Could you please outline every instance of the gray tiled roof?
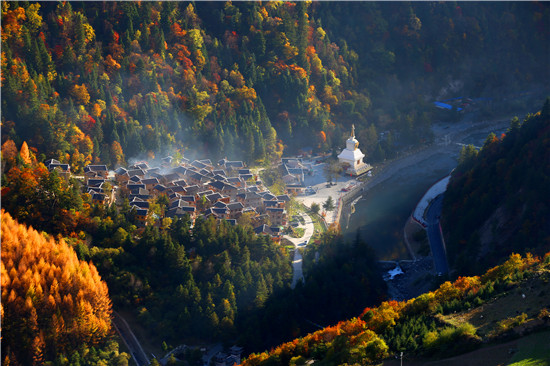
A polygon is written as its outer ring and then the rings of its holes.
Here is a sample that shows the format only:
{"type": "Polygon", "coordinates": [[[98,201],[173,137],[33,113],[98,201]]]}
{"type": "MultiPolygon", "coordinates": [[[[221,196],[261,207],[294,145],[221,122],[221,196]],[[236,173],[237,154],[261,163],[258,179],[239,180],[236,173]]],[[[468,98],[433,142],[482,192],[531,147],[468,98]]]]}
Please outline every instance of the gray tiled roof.
{"type": "Polygon", "coordinates": [[[139,169],[128,170],[128,174],[130,177],[137,176],[145,176],[145,172],[143,170],[139,169]]]}
{"type": "Polygon", "coordinates": [[[107,172],[107,169],[106,165],[88,165],[84,168],[84,172],[107,172]]]}
{"type": "Polygon", "coordinates": [[[231,203],[230,203],[226,206],[232,211],[237,210],[244,209],[244,205],[240,202],[233,202],[231,203]]]}

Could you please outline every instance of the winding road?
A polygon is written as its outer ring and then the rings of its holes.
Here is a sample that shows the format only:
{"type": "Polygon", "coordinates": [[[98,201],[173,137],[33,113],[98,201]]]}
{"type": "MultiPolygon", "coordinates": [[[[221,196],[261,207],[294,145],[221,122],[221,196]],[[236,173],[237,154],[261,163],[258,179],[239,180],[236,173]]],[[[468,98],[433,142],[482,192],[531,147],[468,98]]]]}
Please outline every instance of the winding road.
{"type": "Polygon", "coordinates": [[[296,285],[299,280],[304,281],[302,265],[302,256],[300,252],[299,248],[306,246],[309,242],[314,233],[314,226],[312,220],[308,214],[302,213],[301,215],[305,221],[305,225],[300,224],[298,227],[304,228],[304,235],[300,238],[293,238],[287,235],[282,236],[291,242],[295,246],[294,257],[292,264],[293,268],[293,278],[291,286],[294,289],[296,285]]]}
{"type": "Polygon", "coordinates": [[[112,323],[129,350],[133,359],[137,366],[148,365],[150,364],[150,361],[140,344],[133,332],[131,330],[127,322],[117,312],[113,311],[113,318],[112,323]]]}

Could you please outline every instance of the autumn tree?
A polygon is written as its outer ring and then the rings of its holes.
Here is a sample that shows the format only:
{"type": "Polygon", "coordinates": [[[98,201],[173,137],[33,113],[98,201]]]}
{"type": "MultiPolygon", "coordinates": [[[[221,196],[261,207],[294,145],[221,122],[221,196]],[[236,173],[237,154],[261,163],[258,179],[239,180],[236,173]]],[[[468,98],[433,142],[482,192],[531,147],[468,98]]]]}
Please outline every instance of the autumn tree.
{"type": "Polygon", "coordinates": [[[1,145],[2,168],[3,173],[5,169],[9,170],[14,163],[18,153],[17,148],[13,140],[8,139],[1,145]]]}
{"type": "Polygon", "coordinates": [[[57,241],[13,220],[10,214],[1,210],[2,230],[2,259],[1,264],[2,288],[3,331],[2,353],[14,358],[9,361],[25,364],[40,364],[48,360],[52,360],[60,353],[68,353],[83,345],[98,345],[111,333],[111,305],[106,284],[102,281],[94,265],[78,260],[74,251],[63,240],[57,241]]]}
{"type": "Polygon", "coordinates": [[[90,101],[90,96],[88,92],[87,88],[85,84],[79,85],[76,84],[72,87],[71,94],[77,101],[78,102],[83,105],[87,105],[90,101]]]}
{"type": "Polygon", "coordinates": [[[29,148],[26,142],[27,141],[24,141],[20,149],[19,155],[23,163],[27,164],[28,165],[32,164],[31,156],[29,150],[29,148]]]}

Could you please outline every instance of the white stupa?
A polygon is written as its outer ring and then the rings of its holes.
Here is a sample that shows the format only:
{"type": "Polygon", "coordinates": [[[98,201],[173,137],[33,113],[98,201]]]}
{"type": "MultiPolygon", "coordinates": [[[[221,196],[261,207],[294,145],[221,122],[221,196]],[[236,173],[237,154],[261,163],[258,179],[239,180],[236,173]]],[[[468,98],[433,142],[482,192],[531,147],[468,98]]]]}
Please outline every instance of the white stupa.
{"type": "Polygon", "coordinates": [[[372,166],[363,162],[364,155],[358,147],[359,143],[355,138],[355,129],[353,124],[352,129],[350,136],[346,142],[346,147],[338,156],[339,161],[345,168],[346,173],[354,176],[358,176],[363,174],[372,169],[372,166]]]}

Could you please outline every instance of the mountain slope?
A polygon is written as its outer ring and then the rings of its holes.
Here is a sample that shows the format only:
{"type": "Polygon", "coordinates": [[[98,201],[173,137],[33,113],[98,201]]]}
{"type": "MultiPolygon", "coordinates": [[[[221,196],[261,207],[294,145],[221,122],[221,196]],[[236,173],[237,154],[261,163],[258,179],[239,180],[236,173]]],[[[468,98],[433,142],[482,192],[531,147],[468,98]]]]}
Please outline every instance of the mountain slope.
{"type": "Polygon", "coordinates": [[[457,97],[457,93],[501,99],[499,94],[538,88],[537,81],[545,88],[550,80],[547,64],[549,47],[548,16],[550,9],[547,3],[506,3],[477,5],[446,3],[424,3],[402,4],[359,2],[352,3],[266,2],[7,2],[2,2],[2,143],[11,138],[18,146],[24,140],[47,156],[70,164],[76,173],[92,161],[115,167],[134,158],[173,155],[228,157],[256,162],[278,158],[285,147],[294,152],[303,146],[326,152],[339,147],[353,122],[369,160],[382,160],[397,148],[429,139],[426,133],[435,108],[429,103],[438,97],[457,97]],[[391,131],[392,139],[378,141],[380,131],[391,131]]]}
{"type": "Polygon", "coordinates": [[[463,353],[479,347],[481,343],[504,339],[542,328],[547,328],[550,322],[548,308],[550,304],[548,297],[550,274],[550,252],[542,259],[528,255],[524,258],[515,254],[502,264],[491,269],[481,276],[461,277],[452,283],[446,281],[436,290],[404,302],[388,301],[375,308],[366,308],[361,317],[345,321],[280,346],[268,353],[252,354],[241,365],[302,365],[308,360],[315,360],[315,364],[328,365],[355,364],[360,365],[375,364],[402,351],[406,353],[409,359],[427,360],[431,357],[438,359],[451,355],[463,353]],[[501,304],[508,303],[511,297],[520,296],[529,290],[527,296],[534,299],[529,303],[532,307],[519,315],[510,308],[506,309],[485,328],[473,318],[480,311],[490,313],[490,308],[501,308],[501,304]],[[465,315],[459,320],[460,314],[470,314],[470,319],[465,315]]]}
{"type": "Polygon", "coordinates": [[[442,226],[446,234],[446,242],[450,263],[460,274],[479,273],[490,266],[494,265],[513,252],[523,253],[530,251],[539,255],[550,250],[550,199],[548,193],[550,182],[550,100],[547,100],[541,112],[527,116],[521,125],[517,117],[513,120],[510,128],[505,135],[499,138],[493,134],[488,137],[482,149],[477,153],[470,147],[464,148],[459,159],[460,164],[453,174],[444,198],[444,204],[442,216],[442,226]]]}

